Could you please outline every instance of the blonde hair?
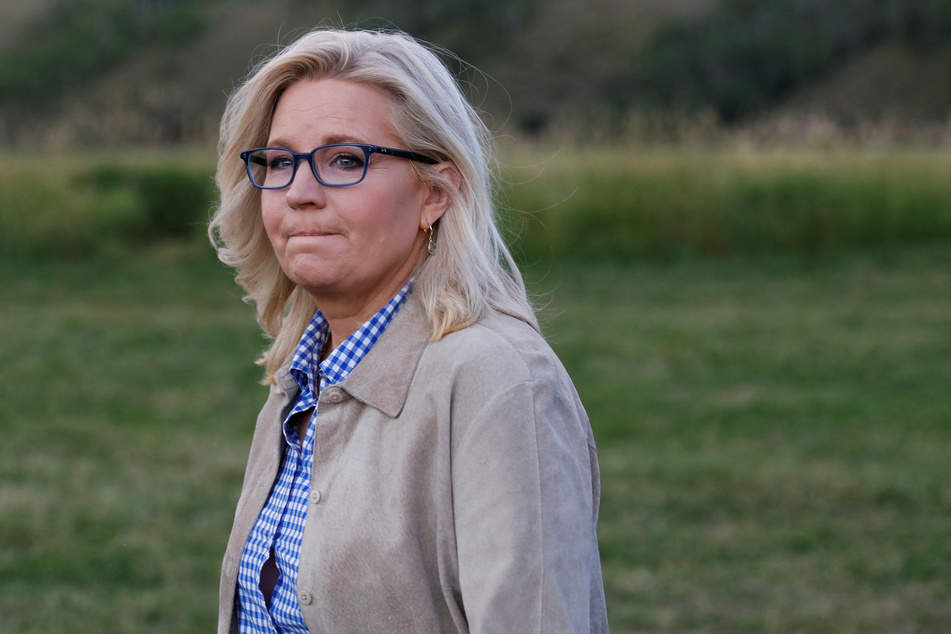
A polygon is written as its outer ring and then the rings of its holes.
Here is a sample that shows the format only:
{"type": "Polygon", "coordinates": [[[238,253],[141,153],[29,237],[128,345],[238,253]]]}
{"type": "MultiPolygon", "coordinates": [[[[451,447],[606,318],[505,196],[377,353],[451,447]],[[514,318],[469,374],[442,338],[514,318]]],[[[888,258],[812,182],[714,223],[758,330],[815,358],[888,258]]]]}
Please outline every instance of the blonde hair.
{"type": "Polygon", "coordinates": [[[458,189],[430,166],[413,163],[419,182],[448,191],[451,203],[438,224],[438,250],[435,256],[421,255],[415,272],[414,295],[420,297],[430,320],[434,340],[473,324],[487,306],[518,318],[539,329],[521,275],[498,229],[493,201],[493,137],[465,97],[447,66],[430,50],[404,33],[321,29],[312,31],[258,66],[230,98],[222,120],[216,181],[222,197],[209,226],[209,235],[221,261],[236,269],[236,280],[256,307],[258,324],[273,341],[258,362],[266,368],[265,382],[272,382],[274,374],[291,355],[317,307],[312,297],[283,274],[262,224],[259,191],[251,186],[238,155],[243,150],[266,145],[274,109],[283,91],[298,81],[330,78],[360,83],[384,92],[391,101],[392,124],[403,148],[455,164],[462,179],[458,189]]]}

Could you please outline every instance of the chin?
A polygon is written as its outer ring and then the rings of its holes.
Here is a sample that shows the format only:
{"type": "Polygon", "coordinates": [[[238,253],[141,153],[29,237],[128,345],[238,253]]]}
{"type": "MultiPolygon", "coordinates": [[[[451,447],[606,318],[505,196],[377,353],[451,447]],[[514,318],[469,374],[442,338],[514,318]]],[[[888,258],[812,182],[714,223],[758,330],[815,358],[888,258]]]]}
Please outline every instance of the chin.
{"type": "Polygon", "coordinates": [[[301,262],[301,258],[295,258],[282,267],[285,273],[290,280],[296,284],[307,289],[324,287],[334,282],[334,267],[324,262],[319,263],[311,261],[305,258],[301,262]]]}

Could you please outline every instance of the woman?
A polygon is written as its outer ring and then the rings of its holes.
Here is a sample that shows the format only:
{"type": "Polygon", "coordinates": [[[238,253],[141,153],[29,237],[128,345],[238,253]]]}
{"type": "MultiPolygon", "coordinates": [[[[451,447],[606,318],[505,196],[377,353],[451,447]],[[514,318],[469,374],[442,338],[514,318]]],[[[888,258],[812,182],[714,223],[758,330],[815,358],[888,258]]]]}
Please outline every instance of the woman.
{"type": "Polygon", "coordinates": [[[598,465],[589,423],[570,379],[542,337],[519,274],[494,222],[489,167],[490,136],[444,64],[430,51],[403,34],[317,30],[262,64],[230,98],[223,121],[217,181],[222,200],[210,227],[221,259],[238,270],[236,279],[256,305],[258,322],[274,342],[261,358],[271,393],[259,416],[221,577],[219,632],[534,632],[603,631],[607,629],[596,533],[599,493],[598,465]]]}

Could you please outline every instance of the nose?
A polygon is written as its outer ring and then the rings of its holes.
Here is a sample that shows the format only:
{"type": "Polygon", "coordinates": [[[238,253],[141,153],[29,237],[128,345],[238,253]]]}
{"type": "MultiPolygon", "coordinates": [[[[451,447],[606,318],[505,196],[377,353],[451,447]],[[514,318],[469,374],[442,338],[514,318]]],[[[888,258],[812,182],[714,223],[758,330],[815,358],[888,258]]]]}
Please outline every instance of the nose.
{"type": "Polygon", "coordinates": [[[310,205],[320,207],[324,206],[327,188],[317,180],[308,161],[302,159],[292,182],[285,191],[286,201],[291,208],[298,208],[310,205]]]}

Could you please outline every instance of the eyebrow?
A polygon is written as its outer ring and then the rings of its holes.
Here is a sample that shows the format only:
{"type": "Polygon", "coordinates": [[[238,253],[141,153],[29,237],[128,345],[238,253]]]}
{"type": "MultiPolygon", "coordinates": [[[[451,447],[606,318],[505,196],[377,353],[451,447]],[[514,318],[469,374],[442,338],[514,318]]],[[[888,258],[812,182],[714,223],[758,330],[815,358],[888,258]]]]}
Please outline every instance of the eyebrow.
{"type": "MultiPolygon", "coordinates": [[[[363,141],[358,139],[357,137],[344,135],[332,135],[326,138],[318,145],[323,145],[359,143],[366,143],[363,141]]],[[[268,147],[284,147],[291,148],[295,144],[288,139],[280,138],[268,140],[268,147]]]]}

